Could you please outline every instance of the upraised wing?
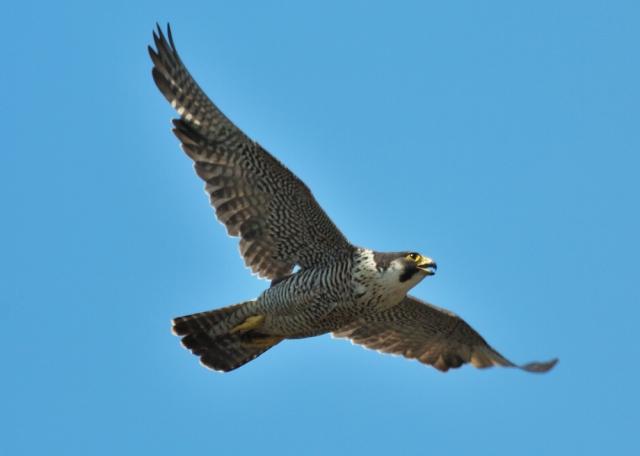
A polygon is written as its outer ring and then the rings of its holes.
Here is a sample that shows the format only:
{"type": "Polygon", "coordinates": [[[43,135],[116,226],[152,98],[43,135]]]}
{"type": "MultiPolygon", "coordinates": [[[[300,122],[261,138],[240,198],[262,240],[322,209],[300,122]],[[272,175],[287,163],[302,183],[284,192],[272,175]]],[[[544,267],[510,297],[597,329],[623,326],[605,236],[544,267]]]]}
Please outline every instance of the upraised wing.
{"type": "Polygon", "coordinates": [[[296,264],[303,268],[335,261],[339,258],[351,254],[353,248],[320,207],[305,184],[276,159],[234,125],[209,99],[191,76],[178,55],[168,26],[166,39],[159,26],[153,35],[156,49],[149,47],[149,53],[154,64],[152,75],[157,86],[181,117],[174,120],[174,133],[181,141],[183,150],[193,160],[196,174],[206,182],[205,188],[218,218],[226,227],[230,236],[240,236],[240,252],[247,266],[261,277],[272,279],[280,278],[290,273],[296,264]]]}
{"type": "Polygon", "coordinates": [[[353,343],[385,353],[396,354],[431,365],[444,372],[451,368],[456,368],[466,363],[470,363],[479,368],[495,366],[515,367],[530,372],[547,372],[559,361],[555,359],[545,362],[534,362],[523,365],[516,365],[504,357],[490,346],[475,330],[459,317],[453,313],[419,300],[408,295],[400,304],[385,311],[361,319],[333,333],[334,337],[351,339],[353,343]]]}

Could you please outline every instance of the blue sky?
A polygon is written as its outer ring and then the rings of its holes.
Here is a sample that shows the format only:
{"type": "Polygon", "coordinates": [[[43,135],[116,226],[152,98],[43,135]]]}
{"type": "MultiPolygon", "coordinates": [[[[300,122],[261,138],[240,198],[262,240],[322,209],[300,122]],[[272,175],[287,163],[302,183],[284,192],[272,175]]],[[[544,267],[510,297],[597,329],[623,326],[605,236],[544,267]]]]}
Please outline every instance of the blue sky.
{"type": "Polygon", "coordinates": [[[208,453],[213,454],[638,454],[638,323],[640,120],[640,8],[635,1],[467,2],[319,2],[314,6],[300,2],[107,2],[13,2],[4,8],[1,122],[4,133],[0,186],[2,201],[0,295],[4,323],[0,343],[4,368],[0,380],[0,453],[80,455],[208,453]],[[236,246],[213,217],[200,183],[169,129],[173,113],[152,82],[146,49],[155,21],[172,23],[179,52],[199,83],[237,124],[283,161],[308,184],[323,207],[352,242],[381,250],[417,250],[438,260],[438,274],[417,286],[413,294],[459,313],[505,355],[518,362],[561,357],[555,371],[543,376],[502,369],[480,371],[467,367],[444,374],[415,362],[377,354],[327,336],[285,343],[238,371],[223,375],[204,370],[169,331],[170,318],[253,298],[267,286],[244,270],[236,246]]]}

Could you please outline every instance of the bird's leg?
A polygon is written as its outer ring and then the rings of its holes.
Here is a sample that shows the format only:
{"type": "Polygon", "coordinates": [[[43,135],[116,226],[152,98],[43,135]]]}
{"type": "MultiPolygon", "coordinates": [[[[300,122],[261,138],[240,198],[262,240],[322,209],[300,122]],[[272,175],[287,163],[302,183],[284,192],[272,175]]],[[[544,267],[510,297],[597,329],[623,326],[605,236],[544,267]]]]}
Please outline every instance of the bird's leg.
{"type": "Polygon", "coordinates": [[[241,324],[237,325],[230,330],[230,334],[234,334],[239,332],[244,333],[256,329],[261,326],[264,321],[265,317],[264,315],[256,315],[248,317],[241,324]]]}
{"type": "Polygon", "coordinates": [[[267,348],[272,346],[278,343],[284,339],[284,337],[278,336],[259,336],[243,341],[244,345],[256,348],[267,348]]]}

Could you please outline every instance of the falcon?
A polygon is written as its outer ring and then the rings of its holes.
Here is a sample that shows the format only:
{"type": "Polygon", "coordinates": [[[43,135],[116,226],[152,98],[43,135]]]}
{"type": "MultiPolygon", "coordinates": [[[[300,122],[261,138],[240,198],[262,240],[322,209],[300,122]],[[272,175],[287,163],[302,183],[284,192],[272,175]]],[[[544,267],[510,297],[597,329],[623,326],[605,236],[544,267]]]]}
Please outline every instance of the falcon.
{"type": "Polygon", "coordinates": [[[226,372],[240,367],[286,339],[305,338],[330,333],[368,348],[417,360],[443,371],[469,363],[479,368],[498,366],[515,367],[530,372],[547,372],[558,360],[516,365],[492,348],[479,334],[457,315],[408,295],[409,290],[436,271],[436,263],[430,258],[414,251],[381,252],[352,245],[327,216],[303,182],[261,146],[249,138],[226,117],[195,82],[178,55],[169,25],[166,36],[158,25],[153,34],[155,48],[148,47],[153,66],[152,75],[158,88],[180,117],[173,120],[174,131],[183,150],[193,162],[196,174],[202,179],[217,217],[230,236],[239,237],[239,249],[246,265],[257,276],[271,281],[271,285],[257,298],[226,307],[176,318],[172,322],[172,329],[187,349],[200,358],[201,364],[214,370],[226,372]]]}

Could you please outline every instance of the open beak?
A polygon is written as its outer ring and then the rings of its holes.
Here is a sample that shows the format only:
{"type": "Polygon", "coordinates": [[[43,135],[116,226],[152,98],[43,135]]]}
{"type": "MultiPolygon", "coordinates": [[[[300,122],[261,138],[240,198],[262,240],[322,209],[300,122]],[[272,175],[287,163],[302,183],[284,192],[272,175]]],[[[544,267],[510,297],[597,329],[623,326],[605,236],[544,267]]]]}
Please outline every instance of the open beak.
{"type": "Polygon", "coordinates": [[[434,275],[436,270],[437,270],[437,264],[430,258],[426,257],[422,257],[420,261],[417,265],[419,269],[423,271],[428,275],[434,275]]]}

